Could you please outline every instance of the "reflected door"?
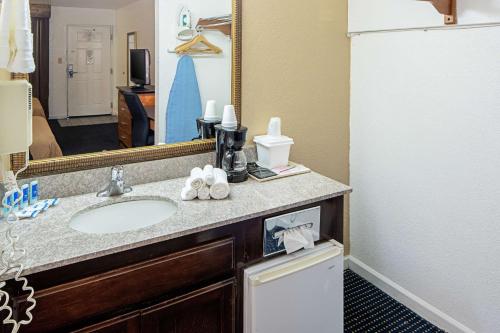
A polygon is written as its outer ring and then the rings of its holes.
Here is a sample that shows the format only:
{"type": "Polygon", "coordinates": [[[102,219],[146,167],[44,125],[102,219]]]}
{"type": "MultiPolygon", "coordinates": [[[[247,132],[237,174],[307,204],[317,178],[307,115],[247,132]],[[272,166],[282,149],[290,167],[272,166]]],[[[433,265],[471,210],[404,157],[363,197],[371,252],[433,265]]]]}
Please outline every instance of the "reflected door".
{"type": "Polygon", "coordinates": [[[68,26],[68,48],[67,52],[68,60],[67,64],[68,100],[68,117],[83,116],[108,115],[112,113],[111,80],[111,28],[106,26],[92,27],[88,27],[68,26]]]}

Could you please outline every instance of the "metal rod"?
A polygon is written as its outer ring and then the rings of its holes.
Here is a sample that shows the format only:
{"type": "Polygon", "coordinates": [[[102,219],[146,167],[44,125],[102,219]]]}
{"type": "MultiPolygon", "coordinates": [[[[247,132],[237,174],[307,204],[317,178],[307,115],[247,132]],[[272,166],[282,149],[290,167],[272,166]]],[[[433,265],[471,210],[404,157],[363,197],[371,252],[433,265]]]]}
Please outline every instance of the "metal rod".
{"type": "Polygon", "coordinates": [[[464,30],[475,29],[496,27],[500,27],[500,22],[496,23],[473,24],[465,25],[445,26],[423,27],[412,28],[390,29],[374,30],[351,32],[347,33],[347,37],[350,38],[366,34],[385,33],[405,32],[414,31],[421,31],[425,32],[428,31],[451,30],[464,30]]]}
{"type": "Polygon", "coordinates": [[[227,22],[217,23],[209,24],[197,25],[196,28],[197,31],[204,30],[207,28],[220,26],[224,26],[232,23],[229,21],[227,22]]]}
{"type": "Polygon", "coordinates": [[[231,21],[232,19],[232,14],[230,14],[226,15],[218,16],[206,18],[200,18],[203,20],[226,20],[231,21]]]}

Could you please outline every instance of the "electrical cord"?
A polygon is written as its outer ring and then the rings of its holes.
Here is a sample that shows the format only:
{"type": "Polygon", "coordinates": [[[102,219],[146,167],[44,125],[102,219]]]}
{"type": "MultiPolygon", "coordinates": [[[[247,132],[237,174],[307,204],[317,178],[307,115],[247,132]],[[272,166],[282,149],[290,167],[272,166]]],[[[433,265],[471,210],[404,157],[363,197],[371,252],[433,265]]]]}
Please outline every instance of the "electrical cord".
{"type": "MultiPolygon", "coordinates": [[[[25,312],[27,319],[18,321],[13,318],[13,311],[11,306],[9,306],[10,299],[10,295],[2,289],[6,286],[6,281],[0,282],[0,312],[5,311],[7,315],[2,324],[13,325],[11,333],[17,333],[22,325],[27,325],[32,322],[33,318],[31,311],[35,308],[36,304],[34,297],[34,289],[28,285],[28,281],[25,277],[21,277],[24,267],[21,261],[26,255],[26,250],[18,247],[19,236],[12,234],[12,226],[20,221],[17,216],[13,213],[13,209],[22,199],[22,193],[17,186],[17,176],[22,172],[27,169],[29,161],[27,155],[24,167],[16,172],[14,179],[17,187],[13,190],[19,193],[18,199],[8,205],[6,200],[2,200],[4,207],[8,209],[9,215],[6,222],[0,224],[3,227],[0,233],[5,233],[6,246],[2,250],[0,256],[0,276],[10,272],[14,272],[14,280],[22,284],[21,290],[28,294],[26,301],[30,305],[25,312]]],[[[12,191],[8,191],[6,195],[11,195],[12,191]]]]}

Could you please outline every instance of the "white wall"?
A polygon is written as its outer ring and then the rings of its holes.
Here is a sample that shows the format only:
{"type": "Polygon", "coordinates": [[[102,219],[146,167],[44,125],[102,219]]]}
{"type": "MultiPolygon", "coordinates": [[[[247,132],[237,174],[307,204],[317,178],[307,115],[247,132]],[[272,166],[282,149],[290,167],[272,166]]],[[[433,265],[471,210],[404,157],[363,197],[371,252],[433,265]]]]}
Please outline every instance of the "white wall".
{"type": "MultiPolygon", "coordinates": [[[[166,112],[170,90],[175,76],[177,64],[179,58],[176,54],[168,53],[168,49],[173,49],[182,42],[176,39],[176,32],[179,10],[183,4],[191,10],[193,17],[193,26],[201,18],[230,14],[232,10],[231,0],[178,0],[164,1],[156,0],[157,12],[157,27],[156,31],[157,41],[157,75],[156,85],[157,89],[156,102],[157,107],[156,122],[156,142],[165,140],[166,112]]],[[[210,42],[220,47],[223,51],[222,56],[196,57],[194,59],[201,96],[203,111],[207,100],[212,99],[216,100],[221,113],[224,105],[231,103],[231,40],[219,32],[207,31],[203,33],[210,42]]]]}
{"type": "Polygon", "coordinates": [[[50,22],[49,59],[50,63],[49,94],[49,105],[50,119],[65,118],[67,115],[67,85],[66,68],[67,64],[66,57],[67,25],[100,25],[115,26],[115,11],[107,9],[92,9],[84,8],[62,7],[53,6],[52,9],[50,22]],[[58,62],[61,58],[61,63],[58,62]]]}
{"type": "MultiPolygon", "coordinates": [[[[430,3],[413,0],[349,0],[349,32],[406,28],[443,26],[444,22],[443,15],[439,14],[430,3]]],[[[457,0],[457,13],[459,17],[459,25],[475,24],[482,24],[496,22],[500,21],[500,0],[457,0]]]]}
{"type": "MultiPolygon", "coordinates": [[[[499,264],[500,240],[500,26],[480,29],[375,33],[352,37],[351,89],[351,185],[355,188],[351,198],[351,252],[354,257],[472,330],[483,333],[498,333],[500,325],[500,268],[499,264]]],[[[384,16],[358,5],[351,7],[350,17],[361,21],[370,15],[374,16],[368,29],[378,29],[392,25],[385,16],[397,14],[389,4],[402,1],[379,1],[380,9],[387,10],[384,16]]],[[[416,1],[401,5],[403,16],[419,24],[418,13],[412,14],[416,1]]],[[[498,7],[498,1],[482,1],[482,5],[498,7]]],[[[488,21],[491,13],[486,13],[480,21],[488,21]]],[[[472,6],[472,1],[461,1],[472,6]]],[[[452,331],[460,331],[457,325],[452,331]]]]}
{"type": "Polygon", "coordinates": [[[116,10],[116,33],[115,38],[117,57],[116,76],[116,83],[121,86],[128,85],[127,78],[127,33],[132,32],[137,32],[138,48],[145,48],[151,50],[151,81],[154,86],[155,80],[155,0],[139,0],[116,10]]]}
{"type": "Polygon", "coordinates": [[[10,80],[11,74],[11,73],[6,70],[2,69],[0,69],[0,80],[10,80]]]}

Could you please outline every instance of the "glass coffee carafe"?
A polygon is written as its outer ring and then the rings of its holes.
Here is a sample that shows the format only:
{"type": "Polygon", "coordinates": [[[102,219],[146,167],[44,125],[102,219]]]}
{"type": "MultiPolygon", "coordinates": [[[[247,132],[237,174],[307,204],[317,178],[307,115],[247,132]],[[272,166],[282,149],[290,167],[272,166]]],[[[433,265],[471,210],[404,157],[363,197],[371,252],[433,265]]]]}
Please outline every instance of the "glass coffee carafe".
{"type": "Polygon", "coordinates": [[[222,169],[226,171],[230,177],[235,178],[245,178],[247,171],[247,159],[245,154],[243,150],[229,149],[224,155],[222,162],[222,169]]]}
{"type": "Polygon", "coordinates": [[[244,182],[248,179],[247,164],[247,159],[243,149],[246,139],[247,128],[242,126],[235,128],[226,128],[220,125],[215,126],[217,132],[216,136],[217,140],[216,146],[217,154],[216,163],[217,167],[221,168],[227,173],[229,182],[234,183],[244,182]]]}

